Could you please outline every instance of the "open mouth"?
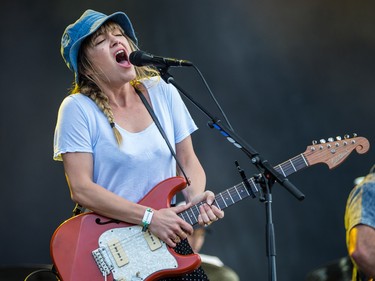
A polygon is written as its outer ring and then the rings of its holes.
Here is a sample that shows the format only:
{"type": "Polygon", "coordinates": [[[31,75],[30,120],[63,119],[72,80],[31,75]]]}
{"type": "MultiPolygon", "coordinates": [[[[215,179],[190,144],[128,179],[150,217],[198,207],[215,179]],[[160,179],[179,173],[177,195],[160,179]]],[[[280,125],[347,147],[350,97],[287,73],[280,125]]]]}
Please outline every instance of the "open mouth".
{"type": "Polygon", "coordinates": [[[116,52],[115,57],[116,61],[121,64],[127,62],[128,62],[128,58],[126,52],[124,50],[120,50],[116,52]]]}

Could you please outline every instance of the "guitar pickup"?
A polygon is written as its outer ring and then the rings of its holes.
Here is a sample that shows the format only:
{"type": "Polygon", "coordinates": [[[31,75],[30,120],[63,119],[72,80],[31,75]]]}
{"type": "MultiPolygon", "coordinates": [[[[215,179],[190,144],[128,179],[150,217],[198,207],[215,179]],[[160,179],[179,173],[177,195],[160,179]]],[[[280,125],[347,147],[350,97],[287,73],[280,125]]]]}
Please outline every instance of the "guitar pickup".
{"type": "Polygon", "coordinates": [[[148,229],[146,232],[143,232],[144,237],[151,251],[154,251],[162,247],[162,245],[159,238],[151,233],[148,229]]]}
{"type": "Polygon", "coordinates": [[[107,245],[118,267],[121,267],[129,263],[129,260],[124,250],[122,245],[118,239],[112,239],[107,245]]]}

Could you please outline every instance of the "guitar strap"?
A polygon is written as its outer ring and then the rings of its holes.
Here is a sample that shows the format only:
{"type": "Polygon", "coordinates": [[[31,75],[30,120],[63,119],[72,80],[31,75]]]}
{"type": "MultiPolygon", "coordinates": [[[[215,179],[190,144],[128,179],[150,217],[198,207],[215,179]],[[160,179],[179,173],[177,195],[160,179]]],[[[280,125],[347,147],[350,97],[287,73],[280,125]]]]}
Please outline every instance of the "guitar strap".
{"type": "MultiPolygon", "coordinates": [[[[162,136],[166,142],[167,145],[176,162],[184,177],[186,181],[187,185],[190,185],[190,181],[187,176],[182,166],[178,160],[176,155],[164,131],[161,125],[152,108],[148,102],[144,95],[140,90],[135,87],[134,88],[135,90],[140,97],[147,110],[151,116],[162,136]]],[[[84,207],[78,204],[76,204],[73,210],[73,216],[75,216],[85,211],[84,207]]]]}
{"type": "Polygon", "coordinates": [[[148,102],[144,95],[140,90],[135,87],[134,88],[135,90],[140,97],[142,101],[152,118],[158,128],[168,147],[183,175],[186,181],[187,185],[190,185],[190,181],[187,176],[182,166],[178,160],[176,155],[164,131],[161,125],[152,108],[148,102]]]}

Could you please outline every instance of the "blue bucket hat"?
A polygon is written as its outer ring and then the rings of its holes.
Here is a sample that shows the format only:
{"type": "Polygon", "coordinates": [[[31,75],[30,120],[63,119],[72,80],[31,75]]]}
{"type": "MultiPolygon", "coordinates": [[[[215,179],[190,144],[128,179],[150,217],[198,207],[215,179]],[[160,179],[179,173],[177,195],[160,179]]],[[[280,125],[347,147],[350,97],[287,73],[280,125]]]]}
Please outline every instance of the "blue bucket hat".
{"type": "Polygon", "coordinates": [[[133,42],[137,45],[138,43],[133,27],[130,20],[126,14],[122,12],[118,12],[108,15],[92,10],[86,10],[78,20],[66,28],[61,39],[61,53],[65,62],[69,69],[73,71],[75,76],[75,82],[78,83],[78,71],[77,60],[80,47],[85,38],[86,38],[92,34],[102,26],[106,21],[111,20],[119,24],[122,28],[127,36],[129,36],[133,42]]]}

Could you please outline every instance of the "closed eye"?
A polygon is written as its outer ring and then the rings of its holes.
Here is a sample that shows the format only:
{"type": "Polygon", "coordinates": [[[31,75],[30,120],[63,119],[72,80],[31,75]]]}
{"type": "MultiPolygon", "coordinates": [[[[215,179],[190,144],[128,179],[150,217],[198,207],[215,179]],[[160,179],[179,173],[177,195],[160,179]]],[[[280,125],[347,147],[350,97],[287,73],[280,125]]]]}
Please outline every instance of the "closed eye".
{"type": "Polygon", "coordinates": [[[100,44],[105,41],[105,37],[101,35],[99,36],[97,36],[94,40],[93,44],[95,45],[93,46],[96,46],[100,44]]]}
{"type": "Polygon", "coordinates": [[[104,38],[103,40],[95,41],[94,45],[96,46],[100,44],[105,41],[104,38]]]}

